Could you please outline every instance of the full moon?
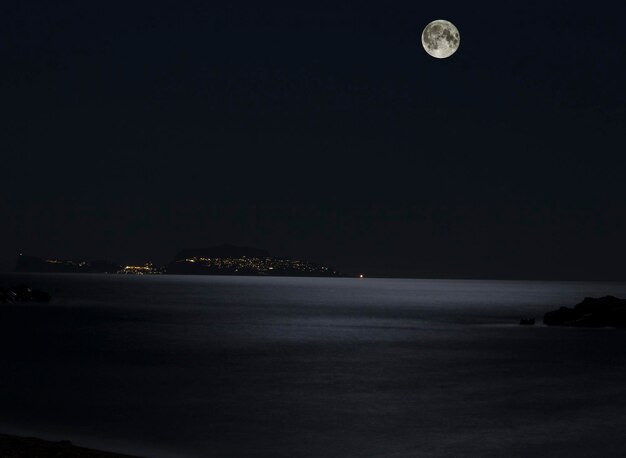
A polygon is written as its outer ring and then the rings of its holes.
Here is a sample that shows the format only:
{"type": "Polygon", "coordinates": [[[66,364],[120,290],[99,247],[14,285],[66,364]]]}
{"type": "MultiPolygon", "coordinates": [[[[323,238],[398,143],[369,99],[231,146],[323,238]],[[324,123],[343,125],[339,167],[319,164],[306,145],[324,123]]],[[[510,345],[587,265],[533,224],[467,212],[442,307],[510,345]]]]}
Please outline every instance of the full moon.
{"type": "Polygon", "coordinates": [[[435,20],[426,26],[422,33],[422,43],[426,52],[433,57],[440,59],[447,58],[453,55],[459,47],[460,43],[460,35],[458,29],[450,22],[446,20],[435,20]]]}

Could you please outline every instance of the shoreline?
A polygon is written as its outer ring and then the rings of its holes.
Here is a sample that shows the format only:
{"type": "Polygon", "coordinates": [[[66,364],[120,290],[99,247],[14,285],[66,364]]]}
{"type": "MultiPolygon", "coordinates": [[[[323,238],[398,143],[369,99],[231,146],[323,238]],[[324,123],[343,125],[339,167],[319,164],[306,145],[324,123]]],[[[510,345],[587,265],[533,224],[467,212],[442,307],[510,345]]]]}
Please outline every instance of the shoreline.
{"type": "Polygon", "coordinates": [[[80,447],[67,440],[59,441],[49,441],[32,437],[27,437],[5,434],[0,434],[0,455],[4,458],[27,458],[35,456],[78,458],[142,458],[138,456],[115,453],[80,447]]]}

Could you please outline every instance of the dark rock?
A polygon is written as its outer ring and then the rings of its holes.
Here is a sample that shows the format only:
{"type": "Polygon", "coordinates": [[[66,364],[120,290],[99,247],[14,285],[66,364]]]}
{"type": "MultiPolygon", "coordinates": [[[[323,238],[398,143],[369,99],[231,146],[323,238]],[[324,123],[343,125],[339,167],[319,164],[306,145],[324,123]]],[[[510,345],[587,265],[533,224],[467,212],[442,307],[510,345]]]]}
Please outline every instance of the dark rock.
{"type": "Polygon", "coordinates": [[[36,302],[48,302],[51,300],[51,296],[46,292],[39,290],[32,290],[31,293],[30,300],[36,302]]]}
{"type": "Polygon", "coordinates": [[[21,284],[11,289],[0,288],[0,303],[30,302],[49,302],[51,298],[47,292],[31,289],[29,286],[21,284]]]}
{"type": "Polygon", "coordinates": [[[577,316],[574,310],[566,307],[561,307],[560,309],[551,312],[547,312],[544,316],[543,324],[550,325],[564,325],[575,320],[576,320],[577,316]]]}
{"type": "Polygon", "coordinates": [[[16,299],[16,294],[12,291],[8,289],[2,288],[0,288],[0,303],[14,303],[16,299]]]}
{"type": "Polygon", "coordinates": [[[0,434],[0,457],[5,458],[110,458],[133,458],[129,456],[104,452],[80,447],[74,445],[69,441],[50,442],[35,438],[18,437],[0,434]]]}
{"type": "Polygon", "coordinates": [[[544,316],[544,324],[552,326],[602,327],[626,327],[626,300],[617,298],[613,296],[606,296],[601,298],[595,298],[587,297],[573,308],[562,307],[558,310],[546,313],[544,316]]]}
{"type": "Polygon", "coordinates": [[[607,296],[600,298],[585,297],[583,301],[575,306],[574,310],[579,314],[598,313],[607,313],[617,307],[626,305],[626,301],[617,298],[613,296],[607,296]]]}

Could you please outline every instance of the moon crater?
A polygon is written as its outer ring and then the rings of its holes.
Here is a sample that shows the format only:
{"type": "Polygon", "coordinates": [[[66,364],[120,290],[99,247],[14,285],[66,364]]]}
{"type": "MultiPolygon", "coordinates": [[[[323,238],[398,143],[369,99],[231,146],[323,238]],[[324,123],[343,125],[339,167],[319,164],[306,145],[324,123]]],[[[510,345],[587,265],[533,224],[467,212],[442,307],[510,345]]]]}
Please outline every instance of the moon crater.
{"type": "Polygon", "coordinates": [[[459,47],[460,43],[460,35],[458,29],[451,22],[444,20],[435,20],[426,26],[422,33],[422,43],[426,52],[433,57],[441,59],[449,57],[455,53],[459,47]]]}

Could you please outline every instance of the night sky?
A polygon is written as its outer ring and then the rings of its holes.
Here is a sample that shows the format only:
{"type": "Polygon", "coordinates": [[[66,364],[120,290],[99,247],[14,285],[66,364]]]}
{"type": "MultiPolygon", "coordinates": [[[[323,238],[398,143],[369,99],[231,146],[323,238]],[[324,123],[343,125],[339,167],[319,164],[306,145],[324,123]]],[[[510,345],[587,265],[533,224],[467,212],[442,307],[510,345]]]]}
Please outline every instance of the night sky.
{"type": "Polygon", "coordinates": [[[341,2],[177,1],[1,1],[0,6],[0,147],[2,162],[0,268],[10,270],[19,252],[48,257],[168,262],[179,249],[229,243],[266,248],[276,255],[304,258],[372,276],[555,279],[626,279],[626,34],[626,3],[622,1],[419,2],[414,0],[341,2]],[[461,48],[451,59],[433,60],[421,48],[420,35],[425,24],[439,18],[451,20],[461,32],[461,48]]]}

